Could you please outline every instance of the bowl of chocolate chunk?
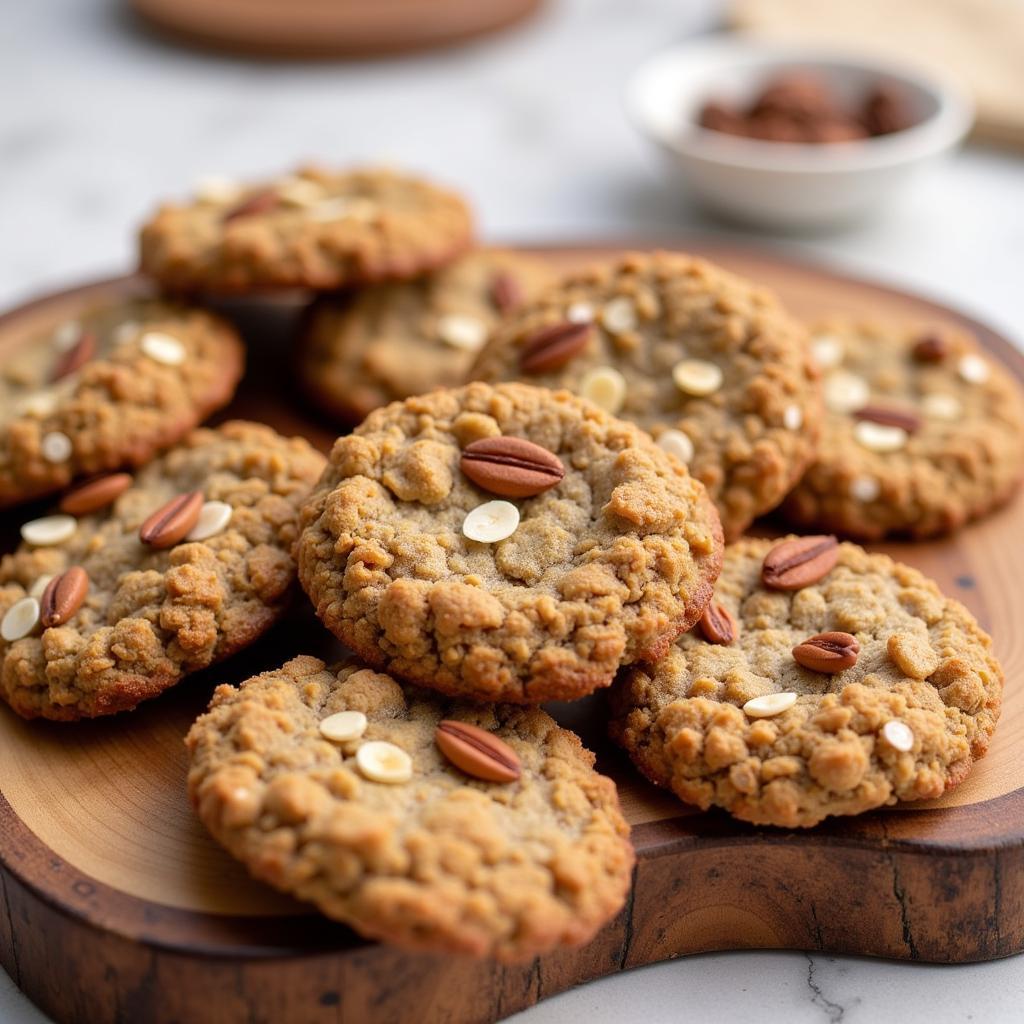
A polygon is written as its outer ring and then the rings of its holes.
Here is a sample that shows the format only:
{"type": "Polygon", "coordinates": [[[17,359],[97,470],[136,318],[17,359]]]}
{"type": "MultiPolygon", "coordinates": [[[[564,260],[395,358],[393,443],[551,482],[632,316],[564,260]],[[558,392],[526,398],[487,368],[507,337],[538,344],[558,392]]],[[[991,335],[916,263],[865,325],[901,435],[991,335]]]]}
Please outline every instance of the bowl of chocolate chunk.
{"type": "Polygon", "coordinates": [[[804,229],[834,226],[878,212],[910,188],[928,167],[954,150],[970,129],[973,113],[966,95],[955,82],[929,72],[867,56],[717,37],[678,46],[652,57],[635,72],[627,87],[627,106],[635,123],[661,150],[670,173],[695,200],[732,219],[776,229],[804,229]]]}

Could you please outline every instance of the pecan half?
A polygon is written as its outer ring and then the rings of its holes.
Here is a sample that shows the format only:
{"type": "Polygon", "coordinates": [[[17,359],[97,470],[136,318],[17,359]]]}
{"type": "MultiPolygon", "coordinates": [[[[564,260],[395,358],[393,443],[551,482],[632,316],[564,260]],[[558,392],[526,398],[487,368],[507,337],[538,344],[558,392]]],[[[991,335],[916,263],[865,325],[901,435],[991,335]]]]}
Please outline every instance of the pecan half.
{"type": "Polygon", "coordinates": [[[516,498],[534,496],[558,484],[564,478],[565,470],[559,458],[548,450],[525,439],[507,436],[499,436],[473,441],[463,450],[460,463],[463,473],[479,487],[502,496],[516,498]]]}
{"type": "Polygon", "coordinates": [[[797,590],[817,582],[829,573],[837,562],[839,553],[837,538],[832,535],[813,535],[784,541],[774,546],[765,556],[762,566],[762,581],[767,588],[778,590],[797,590]]]}
{"type": "Polygon", "coordinates": [[[856,665],[859,652],[859,643],[853,635],[838,630],[815,635],[792,648],[792,654],[795,661],[802,666],[813,671],[829,674],[836,673],[856,665]]]}
{"type": "Polygon", "coordinates": [[[176,496],[149,516],[140,527],[139,536],[142,542],[155,549],[162,549],[170,547],[182,540],[197,523],[204,501],[202,492],[194,491],[176,496]]]}
{"type": "Polygon", "coordinates": [[[514,751],[503,741],[491,733],[468,723],[443,719],[437,726],[435,736],[437,745],[446,758],[465,773],[481,780],[499,783],[511,783],[521,776],[521,763],[514,751]]]}
{"type": "Polygon", "coordinates": [[[88,592],[89,580],[86,571],[77,565],[52,578],[44,590],[40,600],[40,621],[44,628],[50,628],[64,624],[79,610],[88,592]]]}
{"type": "Polygon", "coordinates": [[[528,374],[540,374],[559,368],[567,363],[585,348],[591,336],[592,326],[588,323],[563,322],[543,329],[534,334],[525,344],[521,351],[519,361],[521,370],[528,374]]]}

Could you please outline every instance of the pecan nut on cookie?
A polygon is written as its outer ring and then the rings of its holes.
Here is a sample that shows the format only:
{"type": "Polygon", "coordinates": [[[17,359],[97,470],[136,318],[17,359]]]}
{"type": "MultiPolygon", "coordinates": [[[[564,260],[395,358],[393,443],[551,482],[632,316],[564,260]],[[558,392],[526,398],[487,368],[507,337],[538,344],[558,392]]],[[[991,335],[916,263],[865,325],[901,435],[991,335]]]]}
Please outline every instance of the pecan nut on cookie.
{"type": "Polygon", "coordinates": [[[257,184],[241,184],[219,179],[202,182],[190,203],[164,205],[141,230],[141,269],[169,290],[236,293],[278,288],[308,288],[324,290],[383,281],[407,280],[447,264],[471,245],[473,237],[472,217],[461,197],[419,179],[382,168],[334,172],[303,167],[291,175],[257,184]]]}
{"type": "Polygon", "coordinates": [[[84,311],[41,330],[27,331],[0,364],[0,506],[13,504],[59,490],[80,475],[142,464],[170,445],[231,399],[243,371],[244,351],[236,332],[223,320],[204,311],[157,300],[125,299],[84,311]]]}
{"type": "Polygon", "coordinates": [[[747,539],[727,549],[713,604],[726,612],[732,629],[695,631],[681,638],[656,666],[627,669],[613,690],[611,733],[647,777],[701,808],[721,806],[740,819],[763,825],[810,826],[831,815],[851,815],[896,802],[935,798],[964,779],[975,760],[985,754],[998,717],[1004,678],[988,638],[968,611],[915,569],[826,535],[776,541],[747,539]]]}
{"type": "Polygon", "coordinates": [[[634,857],[613,782],[594,771],[594,756],[541,709],[457,703],[356,665],[328,667],[313,657],[297,657],[278,669],[247,680],[238,688],[218,687],[209,711],[194,724],[186,740],[192,757],[188,783],[192,803],[212,834],[258,878],[307,901],[366,936],[420,950],[458,952],[510,961],[530,958],[559,946],[584,943],[621,908],[629,888],[634,857]],[[505,765],[503,773],[488,772],[487,760],[505,765]],[[458,753],[459,743],[476,754],[467,760],[458,753]]]}
{"type": "Polygon", "coordinates": [[[453,695],[518,702],[576,698],[609,684],[620,664],[657,658],[703,611],[720,568],[722,545],[719,519],[702,486],[640,430],[569,394],[520,384],[474,385],[437,391],[374,411],[353,434],[336,441],[325,473],[302,511],[302,531],[296,548],[300,580],[326,626],[372,666],[453,695]]]}
{"type": "Polygon", "coordinates": [[[298,373],[307,392],[332,418],[359,423],[371,410],[392,401],[463,383],[470,365],[500,319],[553,281],[553,273],[542,261],[513,252],[481,250],[470,252],[443,269],[415,281],[370,287],[348,294],[325,296],[314,303],[306,317],[302,346],[298,358],[298,373]]]}
{"type": "Polygon", "coordinates": [[[812,333],[812,350],[824,374],[825,421],[818,455],[783,507],[789,520],[803,527],[833,530],[857,538],[878,539],[893,533],[921,538],[951,531],[1005,502],[1016,489],[1024,472],[1024,398],[1019,384],[1003,367],[982,352],[974,339],[962,330],[851,321],[837,318],[817,324],[812,333]]]}
{"type": "Polygon", "coordinates": [[[800,477],[814,454],[822,414],[817,376],[811,365],[805,330],[789,317],[770,293],[707,262],[679,253],[632,254],[611,265],[571,275],[499,327],[471,370],[471,378],[490,381],[516,379],[554,388],[564,387],[645,428],[705,486],[718,507],[727,539],[738,537],[756,516],[775,507],[800,477]]]}
{"type": "Polygon", "coordinates": [[[133,477],[123,472],[91,480],[65,495],[58,513],[23,523],[21,547],[0,561],[0,694],[21,716],[69,720],[125,711],[179,682],[181,678],[250,644],[278,619],[286,607],[296,571],[291,552],[299,507],[323,468],[324,459],[302,439],[284,439],[265,426],[234,421],[213,430],[199,429],[133,477]]]}

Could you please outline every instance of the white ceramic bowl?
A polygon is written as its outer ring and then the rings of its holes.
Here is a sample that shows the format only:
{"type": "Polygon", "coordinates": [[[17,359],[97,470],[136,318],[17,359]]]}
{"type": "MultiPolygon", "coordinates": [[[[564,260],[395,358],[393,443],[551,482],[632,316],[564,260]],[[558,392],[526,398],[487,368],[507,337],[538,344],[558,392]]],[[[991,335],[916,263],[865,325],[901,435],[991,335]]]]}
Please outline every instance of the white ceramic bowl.
{"type": "Polygon", "coordinates": [[[969,100],[955,84],[924,72],[863,55],[714,37],[669,49],[646,61],[628,83],[626,102],[633,121],[665,152],[672,175],[709,206],[734,219],[774,228],[802,229],[834,225],[879,210],[909,184],[918,173],[955,148],[969,130],[974,115],[969,100]],[[767,81],[783,71],[798,69],[819,73],[846,103],[854,106],[872,86],[883,82],[901,90],[916,122],[910,129],[867,140],[825,144],[778,143],[737,137],[701,128],[696,122],[700,109],[708,99],[748,102],[767,81]]]}

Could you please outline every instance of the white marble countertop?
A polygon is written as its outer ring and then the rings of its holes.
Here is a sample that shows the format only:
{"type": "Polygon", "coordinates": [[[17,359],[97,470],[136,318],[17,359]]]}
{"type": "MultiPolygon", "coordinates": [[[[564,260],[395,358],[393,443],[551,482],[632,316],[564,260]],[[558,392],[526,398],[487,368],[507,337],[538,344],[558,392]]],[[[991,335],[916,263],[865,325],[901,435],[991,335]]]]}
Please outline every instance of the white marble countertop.
{"type": "MultiPolygon", "coordinates": [[[[439,54],[351,65],[260,65],[177,50],[133,31],[112,0],[37,0],[5,6],[0,65],[7,86],[0,112],[0,305],[51,288],[130,267],[136,224],[161,196],[183,192],[201,173],[275,173],[306,157],[341,163],[384,159],[423,170],[464,189],[473,198],[488,238],[500,240],[603,239],[632,235],[672,238],[726,233],[664,184],[646,144],[630,128],[622,111],[621,87],[631,68],[651,52],[715,23],[715,0],[555,0],[539,19],[498,39],[439,54]]],[[[516,1018],[520,1024],[681,1020],[807,1022],[1019,1020],[1024,999],[1024,958],[964,967],[938,967],[788,953],[709,954],[658,965],[566,993],[516,1018]]],[[[940,296],[1024,342],[1021,255],[1024,250],[1024,159],[972,148],[936,172],[885,219],[840,233],[785,244],[868,274],[940,296]]],[[[36,1024],[45,1020],[0,972],[0,1021],[36,1024]]]]}

